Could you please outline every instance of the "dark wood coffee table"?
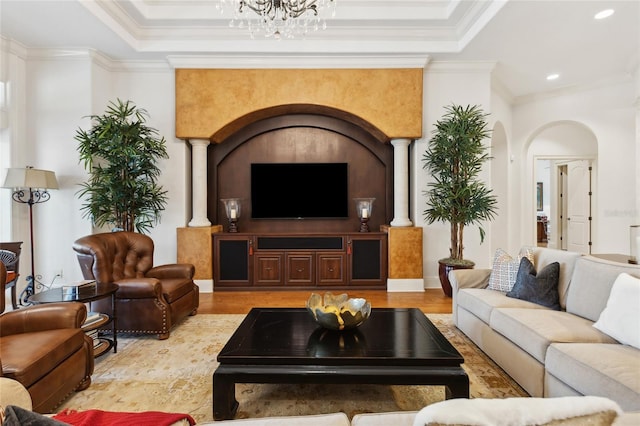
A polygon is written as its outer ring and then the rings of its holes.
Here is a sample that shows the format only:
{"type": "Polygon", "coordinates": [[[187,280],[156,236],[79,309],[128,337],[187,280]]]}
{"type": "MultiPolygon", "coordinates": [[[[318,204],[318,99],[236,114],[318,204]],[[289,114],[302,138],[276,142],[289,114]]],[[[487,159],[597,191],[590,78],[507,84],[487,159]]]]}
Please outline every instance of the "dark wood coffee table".
{"type": "Polygon", "coordinates": [[[374,308],[368,321],[355,330],[339,332],[327,330],[318,326],[304,308],[253,308],[218,355],[219,365],[213,375],[213,411],[215,420],[233,419],[239,405],[235,398],[235,383],[281,383],[445,385],[447,398],[469,398],[469,378],[461,366],[464,360],[461,355],[419,309],[374,308]]]}

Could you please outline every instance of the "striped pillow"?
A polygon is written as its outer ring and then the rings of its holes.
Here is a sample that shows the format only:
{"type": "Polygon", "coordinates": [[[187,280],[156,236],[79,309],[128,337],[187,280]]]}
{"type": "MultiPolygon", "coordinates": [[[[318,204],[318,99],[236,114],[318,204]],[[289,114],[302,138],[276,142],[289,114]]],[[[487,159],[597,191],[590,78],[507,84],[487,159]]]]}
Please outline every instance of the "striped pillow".
{"type": "Polygon", "coordinates": [[[505,292],[511,291],[515,283],[521,259],[526,256],[533,264],[533,247],[523,247],[520,252],[517,258],[514,258],[500,248],[496,250],[494,257],[492,269],[489,280],[489,289],[505,292]]]}

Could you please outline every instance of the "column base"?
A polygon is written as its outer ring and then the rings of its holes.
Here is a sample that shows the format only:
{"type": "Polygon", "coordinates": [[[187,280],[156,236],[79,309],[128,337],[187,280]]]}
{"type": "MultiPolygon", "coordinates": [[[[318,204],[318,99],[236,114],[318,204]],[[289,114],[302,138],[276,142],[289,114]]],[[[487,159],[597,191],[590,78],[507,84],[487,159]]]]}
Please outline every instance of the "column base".
{"type": "Polygon", "coordinates": [[[189,227],[209,227],[211,226],[211,222],[206,218],[193,218],[188,224],[189,227]]]}
{"type": "Polygon", "coordinates": [[[413,226],[413,224],[411,220],[407,218],[394,218],[389,224],[393,227],[409,227],[413,226]]]}
{"type": "Polygon", "coordinates": [[[397,278],[387,278],[387,292],[424,292],[424,280],[420,278],[403,279],[397,278]]]}

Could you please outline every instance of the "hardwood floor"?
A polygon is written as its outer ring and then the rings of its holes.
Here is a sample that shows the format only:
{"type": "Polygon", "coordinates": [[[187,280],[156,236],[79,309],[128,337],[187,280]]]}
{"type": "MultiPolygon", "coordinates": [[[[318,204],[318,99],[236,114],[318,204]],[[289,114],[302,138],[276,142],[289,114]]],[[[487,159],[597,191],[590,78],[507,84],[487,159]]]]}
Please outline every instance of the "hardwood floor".
{"type": "MultiPolygon", "coordinates": [[[[253,292],[237,291],[218,291],[211,293],[201,293],[198,313],[207,314],[247,314],[252,307],[304,307],[312,291],[257,291],[253,292]]],[[[426,313],[451,313],[452,299],[444,295],[441,289],[427,289],[423,292],[397,292],[389,293],[383,290],[352,290],[346,291],[350,297],[363,297],[371,302],[372,307],[398,307],[402,308],[411,307],[419,308],[426,313]]],[[[339,294],[345,291],[335,290],[333,294],[339,294]]]]}

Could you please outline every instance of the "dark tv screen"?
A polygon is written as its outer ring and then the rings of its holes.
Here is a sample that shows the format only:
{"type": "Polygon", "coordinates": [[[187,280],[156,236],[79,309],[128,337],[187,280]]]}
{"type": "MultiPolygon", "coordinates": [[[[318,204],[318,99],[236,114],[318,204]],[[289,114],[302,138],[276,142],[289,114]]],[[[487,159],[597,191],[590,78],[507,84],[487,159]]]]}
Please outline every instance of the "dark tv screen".
{"type": "Polygon", "coordinates": [[[317,218],[348,218],[348,170],[347,163],[252,163],[251,168],[251,199],[252,219],[294,219],[317,218]]]}

